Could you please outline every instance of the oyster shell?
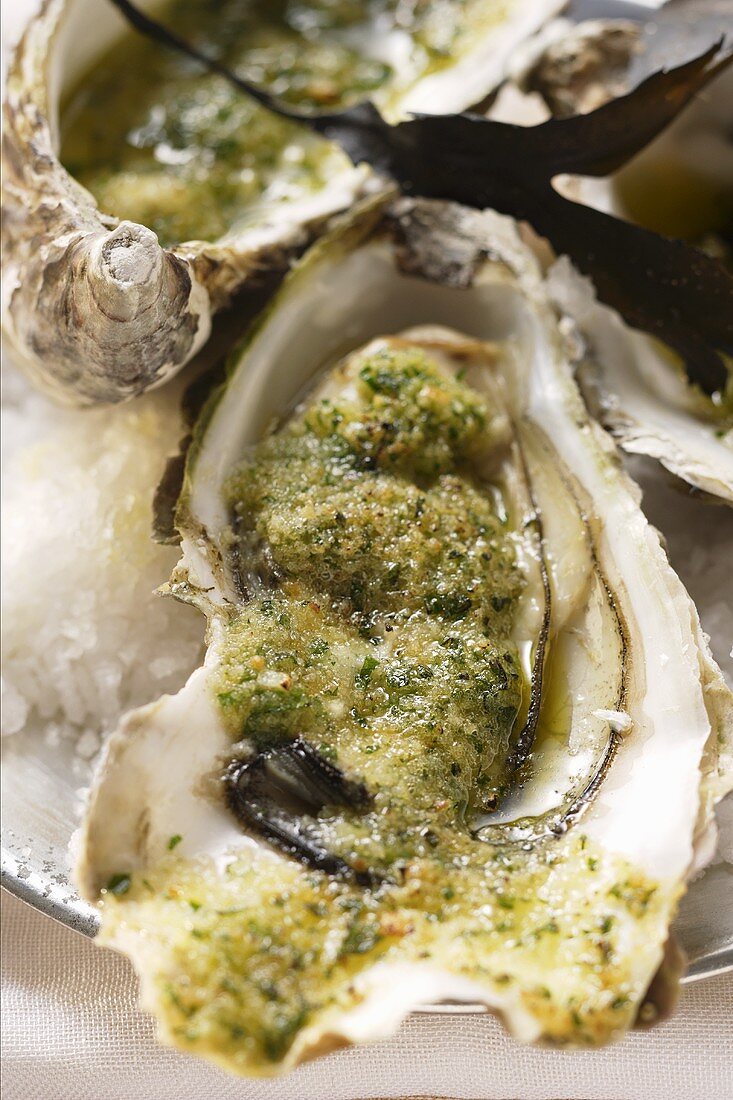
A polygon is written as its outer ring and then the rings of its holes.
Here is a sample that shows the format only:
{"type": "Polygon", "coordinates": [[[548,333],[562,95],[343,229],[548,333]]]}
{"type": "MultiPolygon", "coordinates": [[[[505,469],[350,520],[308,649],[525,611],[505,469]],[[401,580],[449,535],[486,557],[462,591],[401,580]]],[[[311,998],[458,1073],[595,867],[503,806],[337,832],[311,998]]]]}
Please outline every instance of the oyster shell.
{"type": "MultiPolygon", "coordinates": [[[[178,511],[183,553],[169,589],[206,612],[209,648],[206,661],[180,692],[132,713],[113,737],[92,791],[75,874],[85,896],[102,902],[102,941],[129,953],[141,975],[143,1005],[157,1014],[163,1038],[240,1073],[272,1074],[341,1045],[384,1037],[417,1005],[449,999],[483,1004],[500,1015],[519,1039],[586,1045],[608,1041],[633,1023],[662,961],[676,903],[710,824],[713,802],[731,787],[731,695],[709,653],[693,606],[644,515],[609,438],[588,416],[573,378],[566,321],[557,317],[537,262],[509,219],[427,201],[365,209],[308,252],[234,358],[228,380],[198,422],[178,511]],[[362,588],[330,598],[318,546],[335,546],[334,537],[313,539],[331,483],[330,531],[344,507],[344,538],[360,527],[348,519],[349,485],[376,492],[375,471],[397,472],[401,492],[430,494],[441,482],[432,465],[442,443],[464,457],[449,475],[460,513],[464,494],[476,492],[492,512],[479,533],[429,538],[434,555],[456,545],[470,568],[487,537],[513,613],[500,600],[479,648],[499,642],[507,664],[483,689],[514,715],[509,743],[496,740],[488,761],[465,714],[448,739],[409,755],[413,726],[396,723],[378,753],[378,719],[357,720],[370,691],[393,691],[382,672],[417,645],[417,662],[438,680],[487,579],[478,568],[461,608],[427,602],[408,617],[380,618],[396,583],[364,574],[362,588]],[[330,409],[341,436],[365,461],[298,498],[279,465],[259,472],[264,499],[282,504],[267,530],[248,542],[232,518],[250,523],[252,503],[234,513],[231,474],[276,417],[282,426],[271,439],[316,440],[330,409]],[[412,438],[408,471],[391,376],[368,373],[408,348],[419,407],[438,416],[438,428],[412,438]],[[334,720],[317,729],[293,703],[328,669],[332,653],[337,687],[318,696],[334,720]],[[280,703],[247,727],[246,711],[227,711],[242,686],[280,703]],[[282,422],[321,369],[336,362],[315,394],[282,422]],[[291,661],[300,636],[321,642],[305,665],[291,661]],[[233,630],[262,648],[235,650],[240,673],[231,678],[233,630]],[[498,773],[498,809],[476,777],[498,773]],[[511,670],[522,665],[523,702],[511,701],[511,670]],[[408,636],[407,620],[453,637],[408,636]],[[394,813],[401,829],[397,852],[386,846],[394,813]],[[288,544],[289,522],[303,537],[288,544]]],[[[475,684],[461,696],[461,675],[450,676],[447,696],[475,706],[475,684]]],[[[422,504],[404,533],[419,556],[422,504]]],[[[663,968],[652,997],[661,1006],[675,982],[663,968]]],[[[376,502],[371,510],[378,566],[385,569],[376,502]]],[[[508,714],[496,709],[488,728],[498,730],[508,714]]],[[[341,560],[363,568],[358,549],[341,560]]]]}
{"type": "Polygon", "coordinates": [[[511,78],[528,94],[536,93],[544,102],[554,117],[564,117],[593,110],[629,90],[628,74],[631,62],[640,45],[641,29],[637,23],[624,19],[592,19],[574,25],[562,18],[551,23],[517,52],[510,70],[511,78]]]}
{"type": "MultiPolygon", "coordinates": [[[[594,346],[594,369],[586,373],[584,384],[594,412],[627,452],[653,456],[676,476],[714,498],[733,504],[733,381],[710,398],[688,382],[682,364],[661,346],[614,323],[606,310],[595,312],[593,291],[583,279],[572,280],[565,266],[560,280],[562,308],[572,314],[594,346]]],[[[723,72],[661,136],[615,175],[606,179],[568,178],[558,182],[559,189],[572,199],[669,236],[687,239],[730,263],[729,237],[733,226],[733,147],[729,138],[733,121],[733,72],[723,72]]],[[[589,111],[634,87],[662,56],[667,64],[730,30],[730,10],[715,0],[698,5],[682,1],[652,16],[646,29],[623,20],[595,20],[570,28],[565,21],[558,20],[516,59],[512,76],[527,97],[504,101],[505,116],[536,121],[550,112],[558,117],[589,111]]]]}
{"type": "MultiPolygon", "coordinates": [[[[58,111],[63,96],[124,30],[123,21],[112,5],[91,0],[45,0],[20,44],[10,68],[4,107],[3,170],[4,237],[2,318],[17,356],[40,386],[62,400],[83,404],[124,400],[162,382],[197,353],[209,334],[212,315],[264,268],[282,268],[334,212],[348,207],[365,186],[365,172],[348,167],[339,170],[324,189],[261,212],[256,222],[217,241],[195,241],[164,249],[150,229],[97,208],[92,196],[70,177],[58,160],[58,111]]],[[[470,51],[409,87],[393,109],[459,110],[483,98],[501,79],[511,49],[559,8],[562,0],[513,0],[503,6],[500,20],[477,33],[470,51]]],[[[150,0],[140,6],[148,11],[160,6],[150,0]]]]}

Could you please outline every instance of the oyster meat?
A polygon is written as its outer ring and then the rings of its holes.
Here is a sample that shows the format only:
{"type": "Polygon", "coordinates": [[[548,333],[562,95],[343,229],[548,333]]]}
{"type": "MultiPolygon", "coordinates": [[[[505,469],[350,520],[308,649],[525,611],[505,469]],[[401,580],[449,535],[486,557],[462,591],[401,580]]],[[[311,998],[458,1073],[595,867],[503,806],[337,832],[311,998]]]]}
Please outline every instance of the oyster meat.
{"type": "Polygon", "coordinates": [[[141,976],[143,1004],[157,1015],[163,1039],[239,1073],[271,1075],[338,1046],[390,1035],[411,1008],[447,999],[480,1003],[499,1013],[518,1038],[584,1046],[605,1042],[661,1011],[675,983],[666,946],[678,899],[710,824],[713,804],[731,785],[731,696],[708,651],[693,605],[672,569],[606,434],[590,419],[574,382],[567,319],[558,317],[536,260],[509,219],[437,203],[369,204],[311,249],[233,358],[227,381],[206,406],[195,432],[177,513],[183,553],[169,590],[201,608],[208,620],[208,658],[180,692],[130,714],[111,740],[91,794],[75,872],[82,892],[101,905],[102,941],[128,953],[141,976]]]}
{"type": "MultiPolygon", "coordinates": [[[[282,269],[335,212],[347,208],[366,186],[378,184],[334,148],[274,118],[185,60],[123,33],[126,25],[112,4],[88,0],[46,0],[21,41],[9,71],[4,109],[3,172],[3,325],[18,357],[38,383],[58,398],[83,404],[124,400],[162,382],[195,354],[208,337],[212,318],[242,285],[255,283],[263,269],[282,269]]],[[[406,110],[455,111],[482,100],[502,79],[511,49],[559,9],[563,0],[439,0],[411,5],[392,3],[244,3],[240,0],[175,0],[171,7],[149,0],[138,6],[160,13],[209,49],[222,53],[285,96],[317,106],[371,93],[392,117],[406,110]]]]}

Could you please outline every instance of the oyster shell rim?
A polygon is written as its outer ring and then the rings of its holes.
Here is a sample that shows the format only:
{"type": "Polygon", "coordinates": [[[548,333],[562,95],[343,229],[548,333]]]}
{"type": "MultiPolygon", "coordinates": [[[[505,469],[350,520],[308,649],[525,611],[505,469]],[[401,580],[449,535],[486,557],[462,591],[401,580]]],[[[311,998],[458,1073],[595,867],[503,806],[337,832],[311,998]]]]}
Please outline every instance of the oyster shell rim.
{"type": "MultiPolygon", "coordinates": [[[[651,342],[622,324],[616,328],[617,346],[611,351],[607,330],[611,322],[607,310],[597,308],[597,299],[590,281],[576,272],[572,287],[566,277],[564,291],[557,296],[557,306],[574,318],[590,343],[604,343],[603,351],[594,350],[579,370],[579,384],[592,414],[611,433],[625,453],[647,455],[660,463],[671,475],[713,503],[733,504],[733,429],[729,415],[721,426],[711,402],[658,355],[651,342]]],[[[606,35],[611,43],[624,17],[611,15],[572,24],[558,18],[521,47],[509,75],[513,98],[507,100],[502,116],[520,121],[526,111],[533,120],[563,116],[563,104],[552,103],[556,92],[566,107],[573,100],[582,113],[619,93],[619,80],[627,91],[629,79],[637,83],[650,69],[648,51],[656,58],[659,49],[650,30],[654,25],[654,9],[634,3],[629,15],[633,41],[628,42],[625,74],[603,54],[606,35]],[[563,83],[590,34],[591,59],[601,63],[594,84],[584,84],[582,68],[578,87],[563,83]],[[560,47],[559,78],[552,87],[552,54],[560,47]],[[544,64],[549,89],[532,83],[544,64]]],[[[730,101],[733,84],[733,71],[721,71],[699,98],[639,155],[644,159],[656,155],[654,149],[668,149],[684,135],[695,131],[694,119],[702,117],[708,127],[716,116],[720,142],[724,137],[724,113],[720,107],[730,101]]],[[[627,216],[610,176],[598,179],[571,177],[559,188],[575,201],[623,219],[627,216]]],[[[675,14],[672,10],[663,30],[667,41],[673,28],[675,14]]],[[[556,264],[568,268],[568,259],[554,256],[556,264]]]]}

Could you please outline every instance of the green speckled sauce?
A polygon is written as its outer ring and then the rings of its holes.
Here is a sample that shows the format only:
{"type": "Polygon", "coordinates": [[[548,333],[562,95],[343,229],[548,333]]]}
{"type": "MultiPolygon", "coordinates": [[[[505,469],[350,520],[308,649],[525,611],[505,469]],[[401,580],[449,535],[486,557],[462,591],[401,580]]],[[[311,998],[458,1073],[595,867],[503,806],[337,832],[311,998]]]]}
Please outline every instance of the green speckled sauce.
{"type": "MultiPolygon", "coordinates": [[[[267,112],[219,77],[201,71],[200,65],[130,33],[105,56],[70,96],[62,112],[61,163],[95,196],[103,212],[149,225],[166,245],[191,239],[216,240],[231,228],[255,221],[262,206],[307,196],[348,165],[345,157],[333,147],[267,112]]],[[[174,0],[159,13],[159,18],[182,36],[290,102],[323,110],[375,95],[383,107],[422,76],[445,66],[472,45],[472,35],[505,17],[506,3],[501,0],[318,0],[174,0]]]]}
{"type": "Polygon", "coordinates": [[[363,979],[374,964],[430,964],[479,983],[489,996],[506,998],[524,1035],[589,1046],[612,1038],[632,1023],[674,898],[674,889],[652,881],[575,829],[523,845],[477,840],[470,828],[473,815],[494,807],[511,781],[511,754],[526,686],[511,633],[525,584],[499,490],[476,475],[507,447],[506,424],[496,410],[418,346],[396,339],[376,343],[336,368],[331,380],[281,428],[252,450],[229,478],[233,559],[250,597],[230,619],[211,686],[231,737],[255,752],[302,736],[325,757],[368,788],[374,799],[366,809],[325,806],[313,823],[325,847],[355,867],[377,872],[368,888],[313,870],[262,846],[228,861],[223,871],[206,858],[185,860],[167,850],[145,875],[124,876],[107,890],[103,934],[118,945],[144,930],[144,1002],[155,1010],[167,1040],[241,1073],[272,1074],[297,1061],[311,1027],[328,1036],[330,1023],[364,999],[363,979]]]}
{"type": "MultiPolygon", "coordinates": [[[[442,373],[421,349],[392,344],[350,364],[339,381],[349,395],[323,396],[256,449],[229,481],[229,496],[236,518],[238,558],[278,586],[245,606],[230,628],[219,695],[234,734],[252,738],[261,748],[301,731],[342,765],[361,770],[367,762],[377,795],[377,817],[397,794],[414,819],[399,828],[420,833],[438,801],[442,806],[435,824],[450,828],[464,815],[492,808],[504,790],[506,761],[522,696],[522,676],[515,647],[509,636],[522,577],[516,566],[508,524],[497,516],[493,496],[471,476],[470,465],[486,444],[487,409],[476,393],[442,373]]],[[[371,835],[372,822],[354,823],[360,834],[371,835]]],[[[396,836],[375,843],[399,847],[396,836]]]]}
{"type": "Polygon", "coordinates": [[[164,1038],[182,1048],[212,1058],[233,1072],[272,1075],[292,1063],[303,1028],[322,1026],[363,999],[358,977],[376,963],[438,965],[509,998],[531,1022],[529,1036],[542,1032],[549,1040],[591,1047],[620,1035],[633,1021],[646,985],[638,978],[669,916],[670,893],[618,859],[607,855],[580,834],[528,852],[489,846],[460,835],[450,851],[430,849],[405,861],[400,879],[375,891],[362,890],[287,862],[247,857],[229,863],[223,875],[205,861],[194,863],[164,857],[154,872],[134,880],[124,896],[107,895],[102,939],[129,935],[143,928],[149,965],[144,969],[144,1003],[158,1014],[164,1038]]]}

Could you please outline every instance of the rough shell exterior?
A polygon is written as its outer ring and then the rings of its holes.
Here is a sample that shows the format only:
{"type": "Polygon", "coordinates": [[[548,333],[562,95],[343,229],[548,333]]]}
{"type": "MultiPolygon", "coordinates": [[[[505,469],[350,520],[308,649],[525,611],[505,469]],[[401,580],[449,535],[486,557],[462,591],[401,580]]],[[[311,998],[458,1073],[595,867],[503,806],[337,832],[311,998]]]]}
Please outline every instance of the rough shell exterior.
{"type": "Polygon", "coordinates": [[[74,13],[75,0],[45,0],[17,47],[8,74],[3,113],[2,167],[3,245],[2,324],[16,358],[39,386],[60,401],[89,405],[127,400],[165,381],[195,355],[210,335],[212,314],[226,305],[245,281],[255,281],[260,270],[281,270],[335,211],[349,205],[364,182],[364,173],[354,170],[326,201],[317,201],[273,225],[258,227],[245,243],[193,242],[171,250],[161,247],[155,234],[144,226],[103,214],[90,194],[69,175],[57,159],[54,122],[57,107],[53,69],[66,20],[74,13]]]}
{"type": "Polygon", "coordinates": [[[10,70],[3,114],[3,323],[16,354],[41,386],[56,396],[86,404],[127,399],[162,381],[204,343],[211,325],[206,294],[188,259],[160,247],[154,234],[140,225],[107,219],[98,211],[90,195],[79,187],[56,160],[46,76],[53,41],[65,8],[61,0],[48,0],[20,43],[10,70]]]}

